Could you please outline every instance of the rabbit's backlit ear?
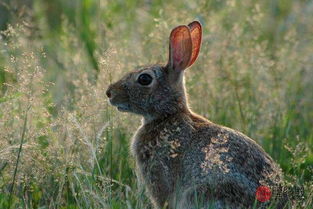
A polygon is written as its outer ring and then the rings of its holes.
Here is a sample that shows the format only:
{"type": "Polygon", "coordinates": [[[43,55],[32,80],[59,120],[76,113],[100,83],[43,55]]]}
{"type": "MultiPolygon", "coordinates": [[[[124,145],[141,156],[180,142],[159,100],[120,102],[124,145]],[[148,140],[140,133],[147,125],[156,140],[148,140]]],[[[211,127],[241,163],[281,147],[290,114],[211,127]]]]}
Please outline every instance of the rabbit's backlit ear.
{"type": "Polygon", "coordinates": [[[192,42],[191,37],[190,30],[187,26],[183,25],[177,27],[173,29],[170,36],[169,51],[169,57],[168,66],[175,70],[183,70],[188,67],[188,65],[190,62],[191,57],[192,53],[192,42]]]}
{"type": "Polygon", "coordinates": [[[187,67],[191,66],[194,63],[198,56],[200,51],[202,36],[202,29],[201,25],[198,21],[194,21],[188,25],[189,29],[190,29],[192,44],[192,53],[191,58],[187,67]]]}

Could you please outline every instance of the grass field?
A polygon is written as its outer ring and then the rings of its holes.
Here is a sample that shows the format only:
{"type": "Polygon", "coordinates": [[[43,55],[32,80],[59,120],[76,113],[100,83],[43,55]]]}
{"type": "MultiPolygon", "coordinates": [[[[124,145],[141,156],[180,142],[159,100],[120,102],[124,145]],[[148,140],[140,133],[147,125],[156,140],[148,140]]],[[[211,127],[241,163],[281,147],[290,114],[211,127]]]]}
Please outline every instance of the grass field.
{"type": "Polygon", "coordinates": [[[108,104],[105,91],[109,84],[137,66],[167,62],[168,38],[171,29],[180,24],[186,24],[196,19],[200,20],[204,29],[203,44],[198,60],[186,73],[186,83],[192,109],[214,122],[239,130],[257,141],[281,166],[287,183],[304,187],[305,195],[292,208],[313,208],[313,24],[313,0],[265,0],[261,1],[245,0],[200,0],[192,1],[138,0],[116,1],[100,0],[55,1],[31,0],[0,0],[0,117],[0,208],[68,208],[115,208],[135,209],[152,208],[134,172],[134,162],[129,153],[130,138],[140,123],[140,117],[118,112],[108,104]]]}

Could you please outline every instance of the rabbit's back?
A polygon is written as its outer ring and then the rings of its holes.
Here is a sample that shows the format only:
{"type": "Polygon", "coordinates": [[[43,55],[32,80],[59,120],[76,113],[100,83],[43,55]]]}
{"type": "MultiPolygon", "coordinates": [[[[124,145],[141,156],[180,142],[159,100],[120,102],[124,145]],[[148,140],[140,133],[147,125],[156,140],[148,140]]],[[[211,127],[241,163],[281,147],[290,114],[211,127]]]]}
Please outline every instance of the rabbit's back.
{"type": "Polygon", "coordinates": [[[243,134],[229,128],[217,125],[197,116],[193,115],[192,123],[195,128],[193,135],[187,150],[185,150],[185,156],[183,160],[183,174],[182,184],[186,188],[198,188],[198,196],[200,192],[208,199],[222,199],[229,203],[244,207],[253,204],[257,188],[262,185],[269,186],[275,186],[281,184],[282,177],[280,169],[267,153],[256,143],[251,139],[243,134]]]}

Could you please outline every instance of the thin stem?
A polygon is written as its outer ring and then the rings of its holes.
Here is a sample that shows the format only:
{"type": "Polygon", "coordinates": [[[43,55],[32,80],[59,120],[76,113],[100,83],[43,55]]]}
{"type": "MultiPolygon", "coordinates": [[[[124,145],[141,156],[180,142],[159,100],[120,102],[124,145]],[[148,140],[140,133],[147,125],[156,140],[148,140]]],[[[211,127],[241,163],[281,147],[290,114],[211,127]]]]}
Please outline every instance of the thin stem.
{"type": "Polygon", "coordinates": [[[235,96],[238,103],[240,113],[241,119],[243,123],[245,130],[246,128],[246,119],[242,109],[242,106],[240,98],[238,92],[238,87],[236,81],[235,81],[234,85],[235,89],[234,87],[235,92],[235,96]]]}
{"type": "Polygon", "coordinates": [[[17,157],[16,164],[13,177],[12,184],[10,191],[8,206],[8,209],[10,209],[11,205],[12,197],[14,189],[14,186],[16,178],[18,166],[20,159],[21,154],[23,146],[23,144],[25,136],[27,123],[28,112],[29,108],[26,110],[25,117],[23,127],[21,139],[17,157]]]}

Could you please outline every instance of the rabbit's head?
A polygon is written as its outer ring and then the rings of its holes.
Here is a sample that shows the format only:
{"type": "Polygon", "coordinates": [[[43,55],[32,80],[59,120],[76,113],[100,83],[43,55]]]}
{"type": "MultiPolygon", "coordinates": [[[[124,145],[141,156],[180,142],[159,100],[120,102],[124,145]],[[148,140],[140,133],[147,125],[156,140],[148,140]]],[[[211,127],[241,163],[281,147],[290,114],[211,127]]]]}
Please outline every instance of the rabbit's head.
{"type": "Polygon", "coordinates": [[[184,70],[194,63],[199,53],[200,49],[202,34],[201,24],[195,20],[187,26],[183,25],[177,27],[173,29],[170,35],[169,48],[169,59],[167,65],[164,66],[158,65],[147,67],[131,72],[126,75],[120,80],[115,83],[110,85],[106,93],[110,100],[111,104],[117,107],[121,111],[131,112],[142,115],[147,119],[151,119],[173,114],[179,112],[188,111],[183,76],[184,70]]]}

